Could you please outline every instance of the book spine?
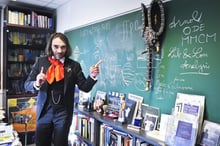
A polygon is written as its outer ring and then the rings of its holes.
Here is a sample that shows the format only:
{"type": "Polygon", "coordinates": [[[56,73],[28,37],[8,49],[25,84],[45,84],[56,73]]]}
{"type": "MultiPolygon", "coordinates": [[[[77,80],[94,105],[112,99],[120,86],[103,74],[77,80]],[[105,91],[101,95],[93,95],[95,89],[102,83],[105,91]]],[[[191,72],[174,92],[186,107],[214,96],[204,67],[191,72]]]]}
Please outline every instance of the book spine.
{"type": "Polygon", "coordinates": [[[104,146],[104,126],[106,125],[102,124],[100,126],[100,135],[99,144],[100,146],[104,146]]]}
{"type": "Polygon", "coordinates": [[[94,141],[94,137],[95,133],[94,130],[95,132],[94,128],[95,124],[94,126],[95,122],[95,121],[92,117],[90,120],[90,139],[93,144],[94,141]]]}

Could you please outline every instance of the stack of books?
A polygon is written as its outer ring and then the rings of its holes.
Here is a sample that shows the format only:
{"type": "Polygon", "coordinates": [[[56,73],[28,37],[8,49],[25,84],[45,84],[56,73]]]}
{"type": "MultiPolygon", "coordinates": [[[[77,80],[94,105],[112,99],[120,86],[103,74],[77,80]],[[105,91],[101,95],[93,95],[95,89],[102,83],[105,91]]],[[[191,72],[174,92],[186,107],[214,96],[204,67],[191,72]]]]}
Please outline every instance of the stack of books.
{"type": "Polygon", "coordinates": [[[185,145],[190,146],[194,146],[196,143],[197,137],[201,130],[202,123],[204,111],[205,96],[199,95],[194,95],[181,93],[177,93],[177,96],[173,113],[169,118],[168,120],[165,139],[165,143],[168,145],[172,145],[185,146],[185,145]]]}

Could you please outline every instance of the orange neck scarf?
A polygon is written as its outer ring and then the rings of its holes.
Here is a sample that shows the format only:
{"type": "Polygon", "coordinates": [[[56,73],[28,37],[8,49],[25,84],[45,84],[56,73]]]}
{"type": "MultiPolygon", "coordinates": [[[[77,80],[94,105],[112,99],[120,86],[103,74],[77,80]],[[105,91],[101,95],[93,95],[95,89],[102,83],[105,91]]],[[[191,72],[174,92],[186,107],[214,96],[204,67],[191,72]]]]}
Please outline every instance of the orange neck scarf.
{"type": "Polygon", "coordinates": [[[64,77],[64,64],[58,60],[56,59],[54,59],[50,57],[48,57],[49,60],[51,64],[46,73],[46,78],[49,84],[51,84],[55,81],[54,80],[58,82],[59,81],[63,79],[64,77]]]}

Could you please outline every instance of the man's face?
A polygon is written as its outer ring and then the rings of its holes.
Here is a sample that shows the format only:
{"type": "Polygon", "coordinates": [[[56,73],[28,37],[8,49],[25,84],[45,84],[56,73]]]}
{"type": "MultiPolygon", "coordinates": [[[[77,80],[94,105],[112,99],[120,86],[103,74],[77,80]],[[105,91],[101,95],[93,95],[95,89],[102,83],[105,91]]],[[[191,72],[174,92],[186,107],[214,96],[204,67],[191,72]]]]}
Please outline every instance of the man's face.
{"type": "Polygon", "coordinates": [[[67,49],[66,46],[66,45],[58,36],[56,39],[55,37],[52,41],[52,45],[51,48],[52,46],[52,51],[54,56],[56,59],[60,59],[64,57],[67,49]]]}

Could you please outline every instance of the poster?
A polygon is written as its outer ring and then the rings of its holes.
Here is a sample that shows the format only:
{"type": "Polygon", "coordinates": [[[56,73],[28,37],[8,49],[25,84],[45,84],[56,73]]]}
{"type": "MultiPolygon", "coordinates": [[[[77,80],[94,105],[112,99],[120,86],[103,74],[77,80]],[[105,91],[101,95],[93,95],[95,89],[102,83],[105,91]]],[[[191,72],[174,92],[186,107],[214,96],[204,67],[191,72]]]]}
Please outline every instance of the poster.
{"type": "Polygon", "coordinates": [[[36,97],[24,97],[20,98],[20,97],[18,98],[12,98],[8,99],[8,119],[10,123],[12,123],[14,129],[18,132],[24,132],[31,131],[35,131],[36,125],[36,97]]]}

